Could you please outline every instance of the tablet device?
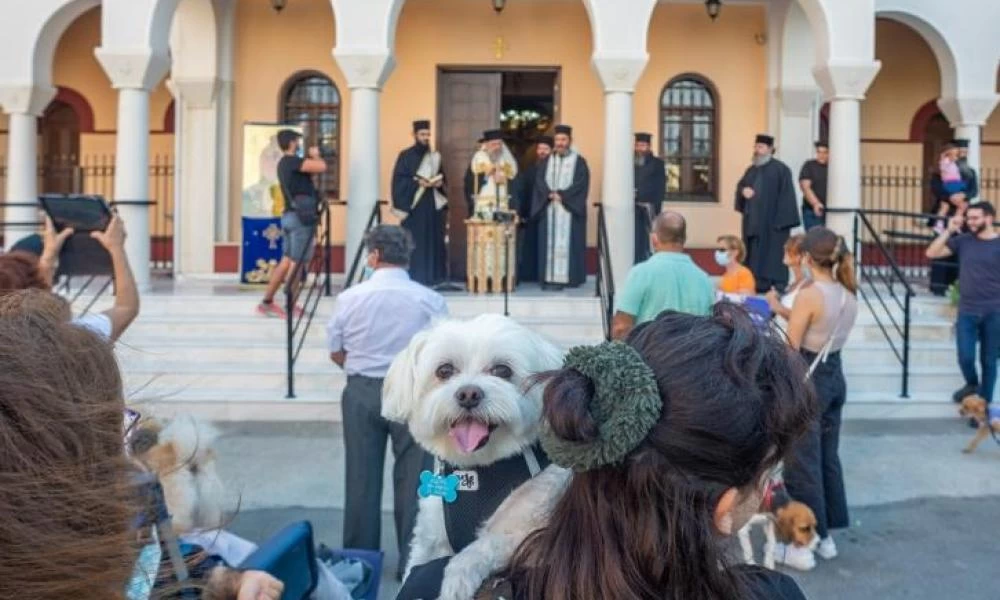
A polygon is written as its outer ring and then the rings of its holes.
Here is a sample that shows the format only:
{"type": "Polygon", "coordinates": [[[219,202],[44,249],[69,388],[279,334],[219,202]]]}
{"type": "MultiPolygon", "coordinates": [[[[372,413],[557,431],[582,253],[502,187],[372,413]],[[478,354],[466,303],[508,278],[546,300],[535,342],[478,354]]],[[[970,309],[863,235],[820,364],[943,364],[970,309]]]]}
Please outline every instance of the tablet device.
{"type": "Polygon", "coordinates": [[[106,201],[101,196],[89,195],[41,195],[40,200],[41,206],[52,221],[57,232],[71,227],[77,233],[88,233],[94,231],[104,231],[110,222],[112,213],[106,201]]]}

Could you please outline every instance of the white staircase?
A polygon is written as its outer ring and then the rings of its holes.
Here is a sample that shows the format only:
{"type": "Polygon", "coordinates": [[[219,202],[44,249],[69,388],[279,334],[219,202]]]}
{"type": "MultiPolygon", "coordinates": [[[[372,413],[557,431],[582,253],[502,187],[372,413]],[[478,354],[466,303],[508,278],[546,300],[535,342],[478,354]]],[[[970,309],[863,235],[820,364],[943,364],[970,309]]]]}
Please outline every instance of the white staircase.
{"type": "MultiPolygon", "coordinates": [[[[335,301],[324,297],[295,366],[295,398],[287,398],[285,321],[256,316],[253,311],[261,293],[212,280],[167,285],[143,297],[142,315],[118,344],[117,353],[125,375],[128,399],[157,414],[192,413],[211,420],[251,420],[340,421],[339,398],[345,382],[344,374],[329,361],[324,329],[335,301]]],[[[849,388],[848,418],[936,417],[954,414],[949,395],[962,383],[955,362],[952,328],[945,301],[922,297],[914,300],[911,354],[910,398],[899,398],[901,368],[872,316],[863,305],[859,321],[844,355],[849,388]]],[[[510,298],[510,315],[564,347],[602,340],[600,305],[591,286],[560,294],[523,291],[510,298]]],[[[503,313],[503,297],[462,294],[447,295],[451,315],[465,319],[483,313],[503,313]]]]}

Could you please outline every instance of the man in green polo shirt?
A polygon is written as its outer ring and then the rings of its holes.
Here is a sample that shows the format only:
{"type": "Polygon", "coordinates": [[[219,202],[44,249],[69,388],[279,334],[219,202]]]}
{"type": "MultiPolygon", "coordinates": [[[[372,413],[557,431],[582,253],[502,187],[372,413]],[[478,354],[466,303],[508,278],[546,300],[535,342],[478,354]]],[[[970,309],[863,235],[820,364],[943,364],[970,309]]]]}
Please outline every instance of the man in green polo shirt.
{"type": "Polygon", "coordinates": [[[705,316],[710,315],[715,299],[714,287],[708,275],[696,265],[684,251],[686,239],[686,222],[681,214],[667,211],[658,215],[653,223],[651,240],[655,253],[647,260],[634,266],[629,272],[624,286],[616,300],[616,310],[612,325],[612,338],[623,340],[637,324],[652,320],[663,311],[670,310],[705,316]]]}

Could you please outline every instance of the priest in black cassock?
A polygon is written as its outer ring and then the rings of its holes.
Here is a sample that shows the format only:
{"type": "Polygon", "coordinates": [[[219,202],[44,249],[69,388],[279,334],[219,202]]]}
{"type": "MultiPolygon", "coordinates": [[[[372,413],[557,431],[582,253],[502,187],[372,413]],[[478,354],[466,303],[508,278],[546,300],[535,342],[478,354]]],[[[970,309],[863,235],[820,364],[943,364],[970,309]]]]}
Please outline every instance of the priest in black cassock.
{"type": "Polygon", "coordinates": [[[635,264],[646,260],[650,254],[650,231],[653,220],[660,213],[666,189],[666,174],[663,160],[655,156],[651,150],[652,135],[648,133],[635,133],[634,175],[635,195],[635,264]]]}
{"type": "Polygon", "coordinates": [[[517,211],[519,216],[518,271],[518,281],[538,281],[538,222],[532,218],[532,201],[539,168],[551,154],[554,143],[552,136],[544,135],[537,139],[535,149],[535,160],[527,167],[518,179],[517,204],[517,211]]]}
{"type": "Polygon", "coordinates": [[[413,123],[414,144],[400,153],[395,164],[392,180],[392,199],[393,211],[401,220],[401,225],[411,233],[415,246],[411,259],[409,273],[413,280],[427,286],[435,285],[444,279],[446,255],[444,240],[447,199],[443,192],[444,186],[444,176],[441,167],[441,155],[430,147],[430,121],[420,120],[413,123]]]}
{"type": "Polygon", "coordinates": [[[585,265],[587,202],[590,180],[588,167],[584,158],[572,148],[572,129],[567,125],[559,125],[555,127],[554,152],[538,166],[532,200],[531,216],[538,224],[538,255],[539,277],[544,289],[559,289],[581,285],[586,280],[585,265]]]}
{"type": "Polygon", "coordinates": [[[790,234],[790,230],[800,224],[793,176],[788,166],[773,157],[774,147],[774,138],[760,133],[756,138],[752,165],[747,170],[739,182],[736,192],[735,209],[742,214],[742,237],[747,249],[746,264],[755,277],[757,292],[764,293],[773,288],[782,293],[788,282],[788,268],[783,264],[784,246],[790,234]]]}

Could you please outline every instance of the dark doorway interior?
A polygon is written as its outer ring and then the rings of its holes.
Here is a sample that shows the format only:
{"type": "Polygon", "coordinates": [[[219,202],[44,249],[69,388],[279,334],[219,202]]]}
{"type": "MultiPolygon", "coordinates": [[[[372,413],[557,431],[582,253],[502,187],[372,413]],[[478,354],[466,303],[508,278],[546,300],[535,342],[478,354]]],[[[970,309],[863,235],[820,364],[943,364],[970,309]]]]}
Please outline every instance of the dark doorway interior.
{"type": "MultiPolygon", "coordinates": [[[[466,272],[466,234],[464,221],[468,218],[464,197],[464,178],[472,157],[478,148],[477,141],[483,130],[498,128],[504,130],[504,140],[516,158],[521,172],[535,160],[534,148],[539,136],[549,133],[557,120],[559,70],[554,68],[495,70],[468,68],[444,69],[439,70],[438,88],[437,145],[441,155],[448,188],[450,229],[449,259],[452,280],[463,280],[466,272]]],[[[535,248],[525,248],[525,254],[534,254],[535,248]]]]}
{"type": "MultiPolygon", "coordinates": [[[[945,116],[941,113],[937,113],[928,120],[923,137],[923,168],[924,176],[929,178],[935,167],[942,147],[953,139],[954,131],[945,116]]],[[[929,185],[924,185],[923,212],[928,213],[932,211],[935,203],[929,185]]]]}
{"type": "Polygon", "coordinates": [[[68,194],[82,191],[79,171],[80,125],[78,116],[73,107],[57,99],[48,106],[40,122],[41,148],[42,192],[47,193],[68,194]]]}

